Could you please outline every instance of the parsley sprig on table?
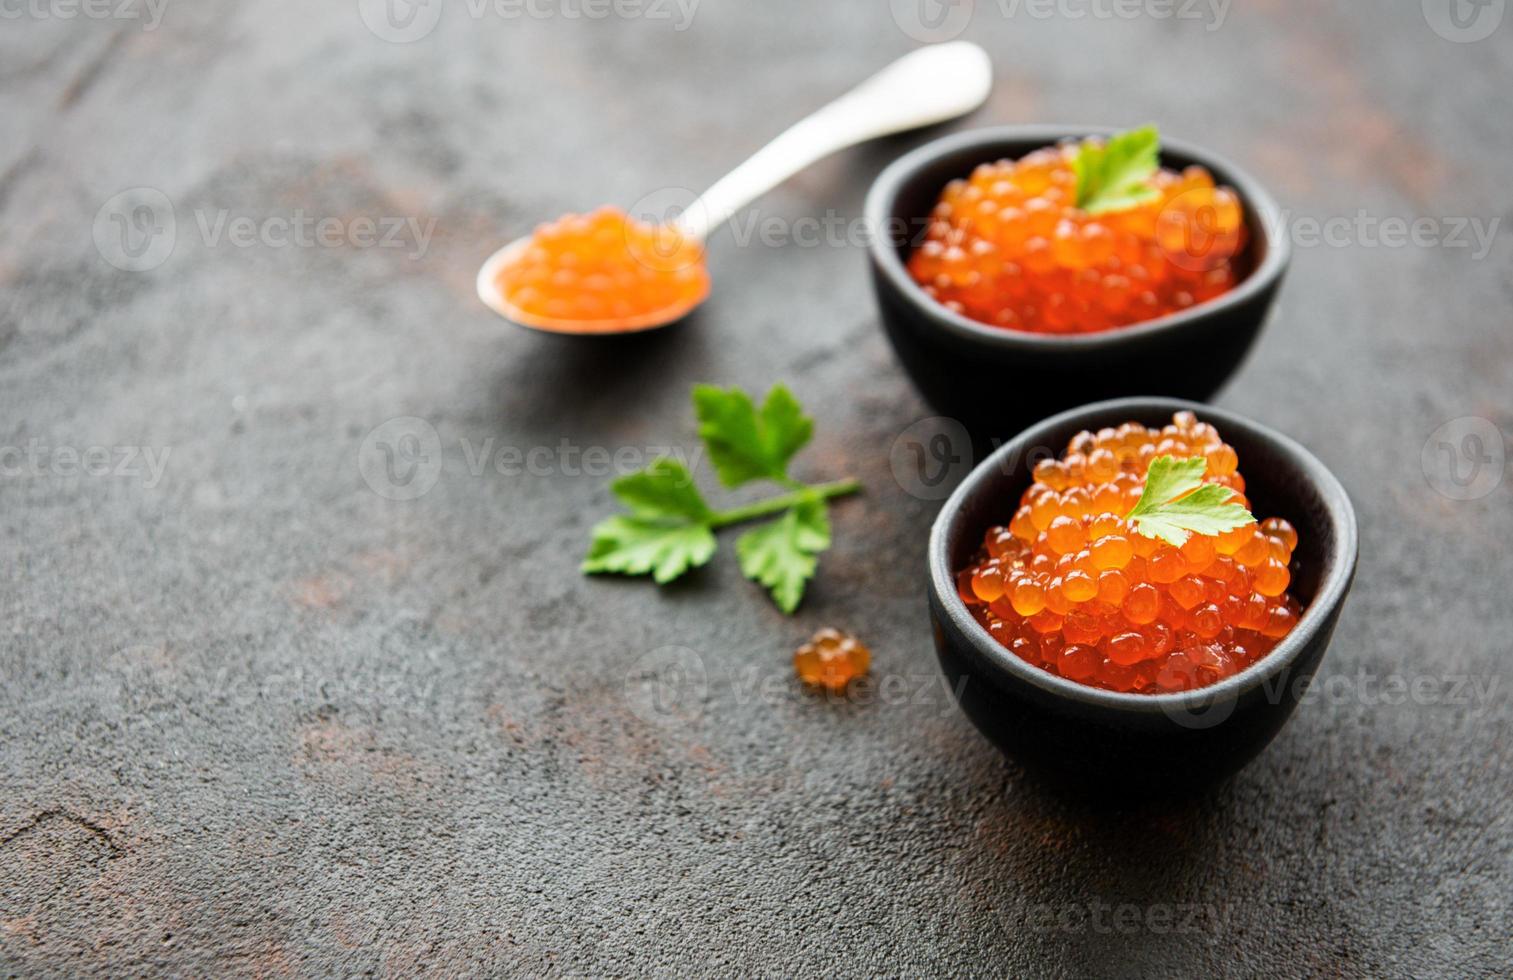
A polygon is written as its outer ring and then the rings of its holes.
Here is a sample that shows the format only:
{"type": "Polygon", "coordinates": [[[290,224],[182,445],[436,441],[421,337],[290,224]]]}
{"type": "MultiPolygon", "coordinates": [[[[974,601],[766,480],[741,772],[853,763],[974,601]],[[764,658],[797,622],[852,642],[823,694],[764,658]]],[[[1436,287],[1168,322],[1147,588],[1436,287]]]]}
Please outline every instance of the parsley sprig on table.
{"type": "Polygon", "coordinates": [[[1234,491],[1222,485],[1202,482],[1208,463],[1201,457],[1178,459],[1168,454],[1151,460],[1141,497],[1126,517],[1146,537],[1159,538],[1174,546],[1184,545],[1192,532],[1207,535],[1222,533],[1253,522],[1255,518],[1243,505],[1229,502],[1235,495],[1234,491]]]}
{"type": "Polygon", "coordinates": [[[766,517],[775,518],[740,535],[735,545],[743,574],[767,587],[777,605],[786,613],[793,613],[817,567],[818,556],[831,545],[828,500],[860,490],[860,484],[850,479],[806,486],[788,476],[789,461],[812,438],[813,422],[785,385],[774,385],[759,409],[741,389],[699,384],[692,393],[702,439],[721,483],[733,488],[761,479],[783,486],[788,492],[751,504],[718,511],[708,506],[685,465],[662,457],[643,470],[615,480],[610,489],[630,510],[596,524],[582,570],[586,573],[649,574],[662,585],[709,561],[716,549],[716,529],[766,517]]]}

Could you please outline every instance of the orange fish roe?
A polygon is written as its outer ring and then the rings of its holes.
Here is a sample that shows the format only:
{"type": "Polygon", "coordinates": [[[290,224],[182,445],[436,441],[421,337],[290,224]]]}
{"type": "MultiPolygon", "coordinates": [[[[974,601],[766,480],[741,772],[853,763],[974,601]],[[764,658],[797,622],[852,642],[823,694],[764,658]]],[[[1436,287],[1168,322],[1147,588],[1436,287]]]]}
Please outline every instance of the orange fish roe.
{"type": "Polygon", "coordinates": [[[870,650],[852,635],[829,627],[817,631],[811,639],[794,653],[794,669],[805,684],[840,693],[853,680],[864,675],[870,667],[870,650]]]}
{"type": "Polygon", "coordinates": [[[956,312],[987,324],[1037,333],[1078,334],[1103,331],[1163,316],[1219,296],[1238,282],[1236,263],[1245,235],[1243,208],[1234,190],[1217,186],[1205,168],[1193,166],[1179,173],[1161,168],[1149,181],[1159,194],[1128,209],[1092,215],[1074,206],[1078,181],[1071,164],[1082,145],[1074,142],[1035,151],[1017,161],[1004,160],[978,166],[968,178],[950,182],[931,213],[926,239],[907,263],[912,277],[934,298],[956,312]]]}
{"type": "Polygon", "coordinates": [[[686,313],[704,299],[710,288],[701,245],[670,225],[651,225],[632,218],[617,208],[603,207],[587,215],[570,215],[537,228],[519,256],[500,270],[496,282],[504,299],[520,321],[532,326],[583,332],[611,332],[658,324],[686,313]]]}
{"type": "Polygon", "coordinates": [[[1159,431],[1133,423],[1073,436],[1062,459],[1040,461],[1009,525],[988,529],[981,553],[958,576],[958,592],[978,621],[1003,645],[1026,662],[1073,681],[1120,692],[1165,693],[1207,686],[1242,670],[1266,655],[1295,626],[1302,609],[1286,592],[1297,533],[1287,521],[1274,517],[1216,535],[1193,534],[1180,548],[1139,533],[1123,518],[1140,499],[1150,460],[1163,455],[1207,458],[1206,480],[1235,490],[1234,502],[1247,506],[1237,455],[1213,427],[1184,412],[1159,431]]]}

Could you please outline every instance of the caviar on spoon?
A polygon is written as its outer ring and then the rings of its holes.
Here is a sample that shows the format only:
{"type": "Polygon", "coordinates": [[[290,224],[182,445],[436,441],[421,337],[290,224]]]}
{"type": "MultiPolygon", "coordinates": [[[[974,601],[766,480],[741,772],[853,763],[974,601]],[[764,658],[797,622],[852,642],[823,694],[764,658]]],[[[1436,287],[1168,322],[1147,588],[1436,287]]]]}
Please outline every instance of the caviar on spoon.
{"type": "Polygon", "coordinates": [[[645,223],[617,208],[605,207],[586,215],[569,215],[499,249],[482,265],[476,281],[481,301],[507,320],[539,330],[577,334],[615,334],[652,329],[679,320],[702,302],[711,287],[702,249],[707,235],[746,205],[807,166],[843,148],[878,137],[936,124],[965,114],[983,104],[991,88],[991,62],[982,48],[967,42],[952,42],[918,49],[785,131],[696,199],[676,220],[662,224],[645,223]]]}

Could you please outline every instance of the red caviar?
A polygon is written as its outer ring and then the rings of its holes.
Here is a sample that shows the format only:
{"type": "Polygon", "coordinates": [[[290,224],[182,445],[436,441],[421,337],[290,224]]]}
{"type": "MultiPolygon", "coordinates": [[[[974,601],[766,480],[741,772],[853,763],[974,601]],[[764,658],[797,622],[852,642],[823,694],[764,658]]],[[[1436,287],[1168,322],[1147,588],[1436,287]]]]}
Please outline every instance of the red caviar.
{"type": "Polygon", "coordinates": [[[1286,591],[1298,532],[1285,520],[1274,517],[1217,535],[1193,535],[1179,548],[1139,533],[1123,518],[1140,498],[1150,460],[1163,455],[1207,458],[1206,481],[1234,489],[1237,503],[1248,506],[1237,454],[1212,426],[1183,411],[1165,428],[1153,429],[1134,423],[1073,436],[1062,459],[1040,461],[1008,527],[989,528],[976,559],[958,574],[958,592],[974,616],[1002,645],[1030,664],[1078,682],[1115,691],[1156,694],[1203,687],[1237,673],[1265,656],[1295,626],[1302,608],[1286,591]]]}
{"type": "Polygon", "coordinates": [[[828,627],[817,631],[810,640],[797,649],[794,655],[794,668],[803,683],[833,692],[843,691],[850,682],[866,674],[870,666],[870,650],[852,635],[828,627]]]}
{"type": "Polygon", "coordinates": [[[513,317],[528,325],[577,332],[613,332],[655,325],[679,317],[699,304],[709,292],[709,277],[704,264],[702,246],[671,225],[652,225],[632,218],[618,208],[604,207],[586,215],[570,215],[538,227],[516,258],[501,268],[495,282],[513,317]]]}
{"type": "Polygon", "coordinates": [[[1217,187],[1206,169],[1194,165],[1179,173],[1160,168],[1149,180],[1158,194],[1128,209],[1092,215],[1074,206],[1078,181],[1071,164],[1082,144],[1072,142],[1035,151],[1019,160],[982,164],[967,178],[948,183],[930,215],[926,239],[908,262],[909,273],[930,295],[954,311],[987,324],[1037,333],[1076,334],[1099,332],[1174,313],[1223,294],[1238,282],[1237,261],[1245,236],[1243,208],[1233,189],[1217,187]]]}

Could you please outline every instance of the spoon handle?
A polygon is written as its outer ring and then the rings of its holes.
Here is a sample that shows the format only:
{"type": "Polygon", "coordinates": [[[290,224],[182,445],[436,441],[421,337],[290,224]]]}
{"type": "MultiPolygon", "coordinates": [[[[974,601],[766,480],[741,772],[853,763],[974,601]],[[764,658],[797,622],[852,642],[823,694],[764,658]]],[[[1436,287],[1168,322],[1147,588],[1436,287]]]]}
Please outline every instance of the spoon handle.
{"type": "Polygon", "coordinates": [[[807,166],[839,150],[870,139],[939,123],[970,112],[986,100],[992,84],[992,66],[986,51],[971,42],[958,41],[923,47],[901,58],[845,94],[789,128],[708,189],[678,219],[685,233],[700,241],[740,209],[807,166]]]}

